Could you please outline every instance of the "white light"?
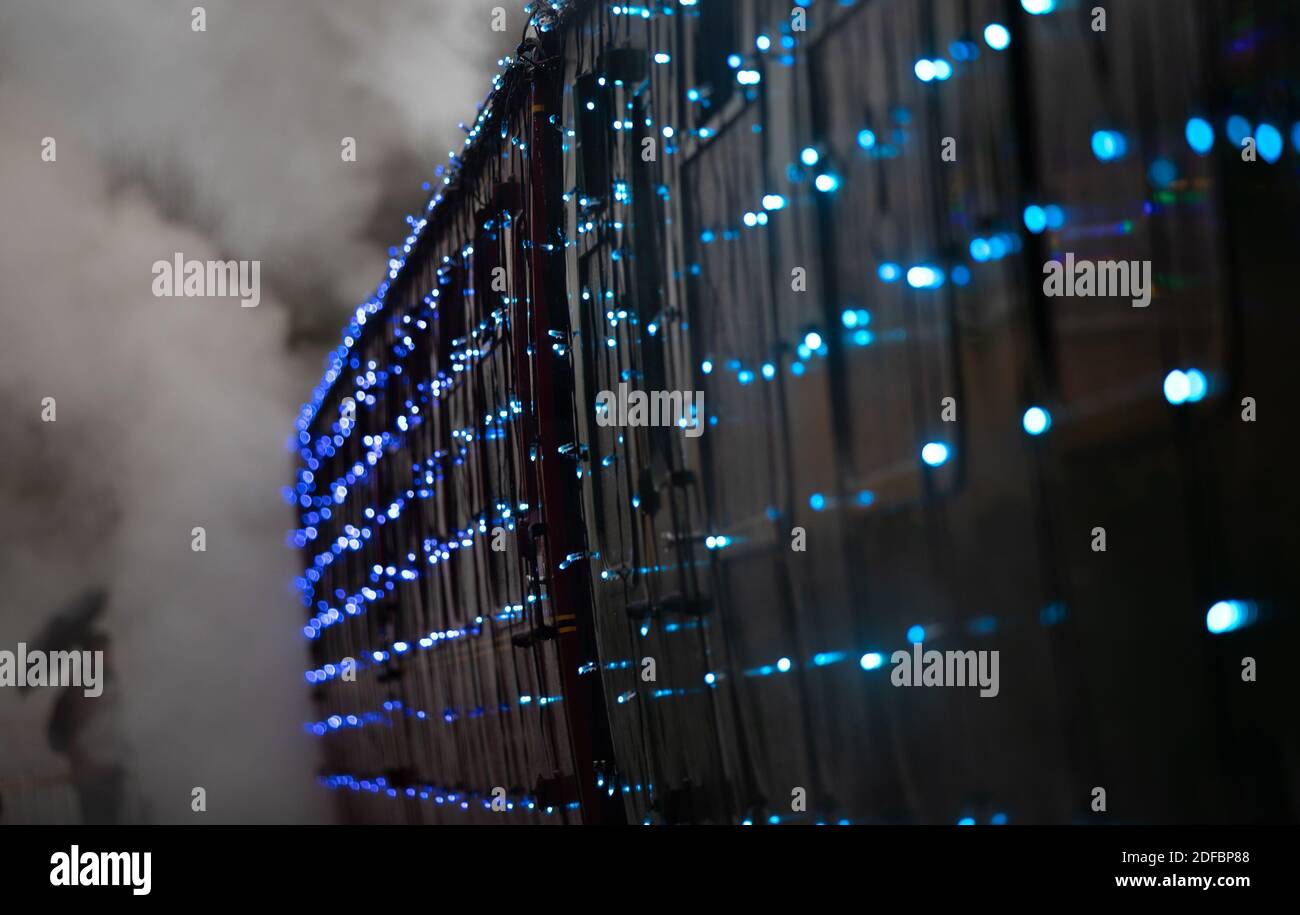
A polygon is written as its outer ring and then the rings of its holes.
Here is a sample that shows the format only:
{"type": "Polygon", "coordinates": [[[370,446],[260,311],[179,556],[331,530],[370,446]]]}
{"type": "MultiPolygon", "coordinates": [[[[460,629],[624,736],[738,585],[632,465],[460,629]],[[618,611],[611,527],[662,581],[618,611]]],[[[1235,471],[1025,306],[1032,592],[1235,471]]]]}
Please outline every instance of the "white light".
{"type": "Polygon", "coordinates": [[[864,670],[872,670],[880,668],[883,664],[883,658],[881,654],[877,652],[869,652],[862,655],[860,659],[860,667],[864,670]]]}
{"type": "Polygon", "coordinates": [[[935,288],[943,284],[943,273],[935,268],[927,266],[916,266],[909,269],[907,275],[907,283],[915,289],[926,289],[935,288]]]}
{"type": "Polygon", "coordinates": [[[931,442],[924,445],[921,453],[922,459],[926,464],[932,467],[938,467],[945,463],[949,457],[950,451],[947,445],[939,442],[931,442]]]}
{"type": "Polygon", "coordinates": [[[1255,621],[1257,610],[1253,601],[1233,600],[1223,600],[1215,603],[1208,611],[1206,617],[1206,628],[1212,634],[1219,635],[1249,626],[1255,621]]]}
{"type": "Polygon", "coordinates": [[[996,23],[987,25],[984,31],[984,38],[989,47],[997,51],[1005,50],[1009,45],[1011,41],[1011,36],[1009,30],[1003,25],[996,23]]]}
{"type": "Polygon", "coordinates": [[[817,176],[814,183],[817,190],[823,193],[830,193],[838,188],[839,182],[835,176],[828,173],[824,173],[817,176]]]}
{"type": "Polygon", "coordinates": [[[1023,428],[1029,435],[1037,436],[1047,431],[1051,424],[1050,414],[1042,408],[1036,406],[1028,409],[1024,414],[1022,421],[1023,428]]]}

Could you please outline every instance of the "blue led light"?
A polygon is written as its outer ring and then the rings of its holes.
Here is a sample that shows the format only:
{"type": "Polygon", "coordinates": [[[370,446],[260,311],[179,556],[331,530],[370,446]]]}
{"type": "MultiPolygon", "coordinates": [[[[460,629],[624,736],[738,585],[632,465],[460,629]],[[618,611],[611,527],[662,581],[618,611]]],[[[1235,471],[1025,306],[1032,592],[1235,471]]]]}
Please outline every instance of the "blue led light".
{"type": "Polygon", "coordinates": [[[1025,411],[1022,420],[1022,425],[1026,433],[1032,436],[1041,435],[1051,427],[1051,418],[1049,412],[1040,407],[1034,406],[1025,411]]]}
{"type": "Polygon", "coordinates": [[[1153,161],[1148,169],[1148,178],[1151,184],[1158,189],[1163,189],[1167,188],[1176,181],[1178,176],[1177,167],[1169,160],[1162,157],[1153,161]]]}
{"type": "Polygon", "coordinates": [[[1279,130],[1271,124],[1262,123],[1255,129],[1255,137],[1258,153],[1270,164],[1277,162],[1284,150],[1283,137],[1279,130]]]}
{"type": "Polygon", "coordinates": [[[760,51],[766,51],[770,49],[771,45],[771,39],[765,35],[759,35],[755,40],[755,46],[760,51]]]}
{"type": "Polygon", "coordinates": [[[1093,153],[1098,160],[1104,162],[1116,161],[1123,158],[1127,151],[1127,142],[1123,134],[1112,130],[1100,130],[1093,133],[1091,143],[1093,153]]]}
{"type": "Polygon", "coordinates": [[[713,364],[711,360],[704,360],[701,365],[701,370],[703,374],[708,375],[713,371],[713,364]]]}
{"type": "Polygon", "coordinates": [[[923,446],[921,453],[922,460],[929,466],[934,467],[938,467],[944,464],[948,459],[950,455],[950,449],[946,444],[939,442],[930,442],[923,446]]]}
{"type": "Polygon", "coordinates": [[[985,27],[983,35],[987,45],[994,50],[999,51],[1005,50],[1011,44],[1011,34],[1005,26],[997,23],[991,23],[985,27]]]}
{"type": "Polygon", "coordinates": [[[972,619],[968,622],[966,626],[967,631],[974,635],[983,636],[991,635],[997,631],[998,627],[998,622],[996,617],[992,616],[983,616],[972,619]]]}
{"type": "Polygon", "coordinates": [[[862,655],[859,661],[860,667],[864,670],[874,670],[880,668],[884,662],[883,656],[878,652],[867,652],[862,655]]]}
{"type": "Polygon", "coordinates": [[[937,268],[920,264],[909,269],[907,275],[907,282],[912,288],[921,289],[933,289],[942,286],[944,282],[944,273],[937,268]]]}
{"type": "Polygon", "coordinates": [[[877,273],[880,280],[887,283],[895,282],[901,275],[901,269],[899,265],[895,263],[889,262],[879,265],[877,273]]]}
{"type": "Polygon", "coordinates": [[[803,345],[813,352],[820,350],[824,342],[822,336],[816,331],[808,331],[804,338],[803,345]]]}
{"type": "Polygon", "coordinates": [[[1202,371],[1193,368],[1185,372],[1188,384],[1187,402],[1200,402],[1208,392],[1208,380],[1202,371]]]}
{"type": "MultiPolygon", "coordinates": [[[[958,820],[957,825],[962,827],[967,826],[973,826],[977,824],[972,817],[964,817],[958,820]]],[[[1023,0],[1023,2],[1030,2],[1030,0],[1023,0]]]]}
{"type": "Polygon", "coordinates": [[[812,147],[805,147],[800,154],[800,160],[805,166],[812,167],[818,164],[820,160],[820,154],[816,148],[812,147]]]}
{"type": "Polygon", "coordinates": [[[1045,626],[1053,626],[1063,621],[1066,616],[1066,609],[1061,603],[1053,603],[1044,608],[1040,613],[1040,623],[1045,626]]]}
{"type": "Polygon", "coordinates": [[[1300,152],[1300,122],[1293,125],[1291,133],[1291,141],[1294,148],[1297,152],[1300,152]]]}
{"type": "Polygon", "coordinates": [[[1059,229],[1065,224],[1065,212],[1060,206],[1053,204],[1049,204],[1043,208],[1046,221],[1047,227],[1054,230],[1059,229]]]}
{"type": "Polygon", "coordinates": [[[779,672],[785,673],[792,669],[792,661],[787,657],[782,657],[777,662],[776,667],[779,672]]]}
{"type": "Polygon", "coordinates": [[[785,198],[778,194],[769,194],[762,197],[762,205],[766,210],[773,211],[779,210],[785,207],[787,202],[785,198]]]}
{"type": "Polygon", "coordinates": [[[716,677],[714,673],[710,672],[704,676],[704,682],[708,685],[713,685],[716,681],[716,677]]]}
{"type": "Polygon", "coordinates": [[[1027,12],[1033,15],[1042,15],[1050,13],[1056,9],[1056,0],[1021,0],[1021,6],[1027,12]]]}
{"type": "Polygon", "coordinates": [[[1041,206],[1035,205],[1030,205],[1024,211],[1023,217],[1026,228],[1033,234],[1041,234],[1047,227],[1047,216],[1045,211],[1041,206]]]}
{"type": "Polygon", "coordinates": [[[936,67],[934,62],[928,59],[923,58],[916,61],[914,68],[914,72],[917,78],[923,82],[930,82],[936,78],[936,67]]]}
{"type": "Polygon", "coordinates": [[[915,644],[924,642],[926,634],[924,627],[918,624],[910,627],[907,631],[906,638],[909,643],[915,644]]]}
{"type": "Polygon", "coordinates": [[[990,821],[991,825],[998,826],[1006,825],[1008,821],[1008,817],[1006,813],[1002,812],[998,812],[993,814],[990,821]]]}
{"type": "Polygon", "coordinates": [[[841,652],[818,652],[812,659],[814,666],[821,667],[828,666],[842,661],[845,657],[845,653],[841,652]]]}
{"type": "Polygon", "coordinates": [[[866,150],[872,149],[876,144],[876,136],[872,130],[864,128],[857,133],[857,143],[860,148],[866,150]]]}
{"type": "Polygon", "coordinates": [[[761,368],[761,373],[764,379],[771,380],[775,378],[776,372],[776,368],[774,364],[765,362],[761,368]]]}
{"type": "Polygon", "coordinates": [[[1206,628],[1211,634],[1218,635],[1238,630],[1253,624],[1258,613],[1254,601],[1238,600],[1221,600],[1211,606],[1206,615],[1206,628]]]}
{"type": "Polygon", "coordinates": [[[830,173],[823,173],[816,176],[814,184],[818,191],[824,193],[829,193],[835,191],[839,186],[839,181],[838,177],[830,173]]]}
{"type": "Polygon", "coordinates": [[[1226,132],[1228,137],[1234,145],[1240,148],[1244,140],[1252,134],[1252,127],[1249,121],[1240,115],[1232,115],[1226,122],[1226,132]]]}
{"type": "Polygon", "coordinates": [[[821,493],[814,493],[809,499],[810,507],[815,511],[822,511],[826,505],[826,497],[821,493]]]}
{"type": "Polygon", "coordinates": [[[1191,380],[1185,372],[1180,370],[1173,370],[1167,374],[1164,380],[1163,387],[1164,396],[1171,405],[1181,405],[1187,402],[1190,396],[1192,388],[1191,380]]]}
{"type": "Polygon", "coordinates": [[[951,77],[953,72],[952,66],[945,59],[939,58],[931,62],[934,69],[934,79],[941,81],[945,81],[951,77]]]}
{"type": "Polygon", "coordinates": [[[858,504],[865,507],[873,504],[875,500],[875,494],[870,490],[865,489],[858,492],[856,499],[858,504]]]}
{"type": "Polygon", "coordinates": [[[872,317],[870,311],[863,309],[848,309],[842,315],[842,321],[847,329],[867,327],[871,323],[872,317]]]}
{"type": "Polygon", "coordinates": [[[1188,144],[1195,153],[1200,156],[1205,156],[1212,150],[1215,138],[1213,129],[1209,122],[1199,117],[1193,117],[1186,122],[1185,134],[1188,144]]]}

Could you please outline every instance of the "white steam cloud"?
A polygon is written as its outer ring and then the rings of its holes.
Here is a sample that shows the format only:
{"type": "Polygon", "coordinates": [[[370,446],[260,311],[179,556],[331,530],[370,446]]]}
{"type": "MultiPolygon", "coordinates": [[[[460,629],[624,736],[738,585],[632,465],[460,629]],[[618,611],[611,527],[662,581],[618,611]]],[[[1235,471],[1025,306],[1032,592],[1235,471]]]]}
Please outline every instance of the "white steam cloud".
{"type": "MultiPolygon", "coordinates": [[[[307,701],[301,609],[290,589],[297,559],[283,544],[293,517],[278,495],[292,468],[284,446],[298,405],[318,378],[321,349],[381,276],[386,246],[406,234],[400,217],[423,203],[419,183],[463,139],[455,123],[470,119],[499,57],[517,42],[523,14],[510,3],[511,34],[489,31],[490,3],[473,0],[304,0],[171,3],[160,0],[6,0],[0,10],[0,300],[0,395],[8,406],[0,481],[0,649],[31,638],[60,603],[91,585],[109,590],[106,614],[134,780],[153,820],[192,822],[191,789],[207,789],[208,821],[318,820],[329,817],[329,797],[313,784],[315,746],[301,728],[316,713],[307,701]],[[244,310],[234,298],[154,298],[150,265],[178,251],[192,259],[257,259],[262,265],[261,305],[244,310]],[[345,164],[339,154],[343,137],[356,138],[359,161],[345,164]],[[208,31],[192,33],[190,9],[205,7],[208,31]],[[206,528],[207,552],[191,551],[191,529],[206,528]],[[57,421],[40,422],[44,397],[56,398],[57,421]],[[57,162],[40,160],[45,136],[57,141],[57,162]]],[[[22,697],[0,689],[0,800],[13,808],[14,784],[61,771],[65,764],[46,747],[44,725],[56,691],[22,697]]]]}

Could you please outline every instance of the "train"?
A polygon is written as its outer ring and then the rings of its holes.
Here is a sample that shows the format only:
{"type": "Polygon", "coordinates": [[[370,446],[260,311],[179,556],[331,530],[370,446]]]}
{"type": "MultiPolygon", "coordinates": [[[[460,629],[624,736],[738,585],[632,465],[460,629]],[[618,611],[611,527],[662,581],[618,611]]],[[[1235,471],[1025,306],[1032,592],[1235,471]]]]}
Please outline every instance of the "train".
{"type": "Polygon", "coordinates": [[[907,824],[1293,822],[1300,818],[1300,731],[1289,674],[1300,642],[1293,557],[1300,552],[1292,390],[1300,172],[1299,9],[1269,0],[648,0],[639,4],[533,0],[524,35],[391,256],[377,291],[353,313],[294,429],[297,578],[321,766],[314,775],[347,822],[445,824],[907,824]],[[929,652],[971,665],[964,683],[904,684],[929,652]],[[1115,287],[1051,286],[1066,259],[1114,271],[1115,287]],[[663,397],[661,412],[631,415],[632,394],[663,397]]]}

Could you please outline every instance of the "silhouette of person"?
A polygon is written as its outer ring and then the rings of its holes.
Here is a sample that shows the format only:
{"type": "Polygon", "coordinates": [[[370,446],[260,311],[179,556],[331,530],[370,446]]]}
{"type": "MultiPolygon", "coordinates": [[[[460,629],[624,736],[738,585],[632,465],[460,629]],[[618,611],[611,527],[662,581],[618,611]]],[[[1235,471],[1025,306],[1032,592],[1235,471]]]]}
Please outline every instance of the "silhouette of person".
{"type": "Polygon", "coordinates": [[[48,726],[48,736],[51,748],[68,757],[74,785],[79,798],[83,820],[87,824],[115,824],[121,822],[126,781],[125,748],[121,733],[120,696],[112,663],[108,637],[100,632],[93,632],[86,639],[84,651],[103,651],[102,694],[93,698],[85,697],[84,691],[74,688],[64,689],[54,707],[48,726]]]}
{"type": "Polygon", "coordinates": [[[108,599],[104,591],[94,590],[82,595],[53,618],[35,642],[40,651],[79,650],[104,653],[101,677],[102,692],[96,697],[87,697],[83,689],[64,687],[53,708],[47,727],[47,736],[51,749],[68,759],[84,822],[88,824],[113,824],[121,822],[127,782],[126,749],[121,722],[121,700],[108,636],[94,625],[108,599]]]}

